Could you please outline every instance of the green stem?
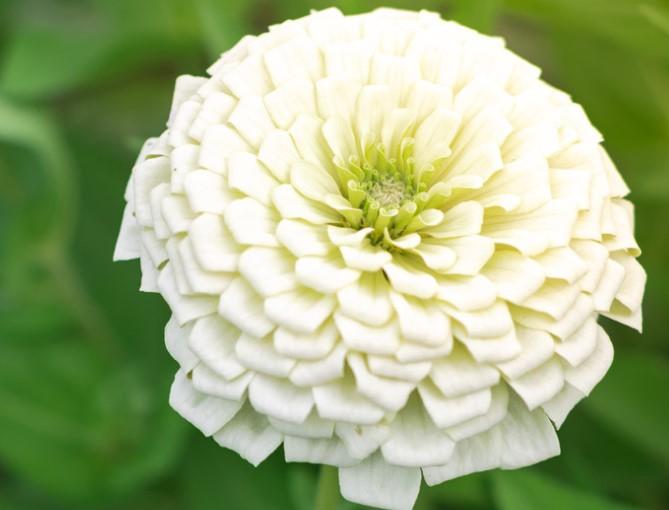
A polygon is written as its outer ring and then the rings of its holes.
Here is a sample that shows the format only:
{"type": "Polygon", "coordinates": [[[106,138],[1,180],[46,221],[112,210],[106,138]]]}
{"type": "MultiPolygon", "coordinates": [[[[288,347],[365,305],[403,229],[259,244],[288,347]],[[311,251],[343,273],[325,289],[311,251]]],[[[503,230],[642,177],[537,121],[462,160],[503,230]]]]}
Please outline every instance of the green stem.
{"type": "Polygon", "coordinates": [[[336,510],[339,499],[338,471],[336,467],[321,465],[320,472],[317,488],[314,510],[336,510]]]}

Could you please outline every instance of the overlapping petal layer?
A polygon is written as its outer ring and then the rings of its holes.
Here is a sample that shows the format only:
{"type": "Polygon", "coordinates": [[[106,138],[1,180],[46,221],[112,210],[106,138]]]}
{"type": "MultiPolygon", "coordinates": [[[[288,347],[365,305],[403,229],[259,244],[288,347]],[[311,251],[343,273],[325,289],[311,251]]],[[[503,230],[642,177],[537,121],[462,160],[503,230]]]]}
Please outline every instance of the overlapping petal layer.
{"type": "Polygon", "coordinates": [[[612,363],[612,343],[596,321],[601,314],[640,330],[645,273],[636,260],[640,252],[633,235],[633,206],[623,198],[629,191],[602,147],[601,138],[577,104],[539,79],[539,70],[504,48],[502,40],[485,36],[431,13],[385,10],[347,17],[333,8],[278,25],[258,37],[245,37],[209,69],[210,78],[179,77],[166,132],[145,144],[130,179],[115,259],[141,258],[142,290],[161,293],[174,313],[164,332],[167,349],[180,365],[170,396],[171,406],[208,436],[256,465],[283,444],[286,460],[338,465],[343,496],[353,501],[389,509],[411,508],[423,476],[430,485],[486,468],[520,468],[560,453],[556,431],[574,405],[591,391],[612,363]]]}

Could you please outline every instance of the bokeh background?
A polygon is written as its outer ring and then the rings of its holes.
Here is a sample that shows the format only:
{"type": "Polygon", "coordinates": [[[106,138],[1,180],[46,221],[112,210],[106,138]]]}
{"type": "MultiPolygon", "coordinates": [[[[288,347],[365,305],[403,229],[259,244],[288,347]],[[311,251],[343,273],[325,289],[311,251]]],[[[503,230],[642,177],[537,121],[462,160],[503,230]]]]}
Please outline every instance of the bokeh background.
{"type": "MultiPolygon", "coordinates": [[[[176,366],[163,347],[162,330],[169,313],[158,295],[138,293],[139,265],[110,262],[121,215],[125,182],[143,139],[163,131],[175,78],[184,73],[201,74],[210,62],[245,33],[258,33],[270,24],[328,6],[320,0],[0,0],[0,509],[40,510],[67,509],[311,510],[317,467],[284,464],[279,451],[257,470],[204,438],[169,409],[166,395],[176,366]]],[[[648,0],[477,0],[412,2],[387,1],[390,6],[432,9],[487,33],[504,35],[511,49],[541,66],[547,81],[572,93],[607,139],[606,145],[632,189],[637,209],[637,232],[649,278],[645,303],[644,335],[606,323],[617,349],[613,369],[589,399],[577,407],[560,432],[564,454],[538,466],[514,472],[495,472],[471,476],[422,491],[417,509],[669,509],[669,2],[648,0]]],[[[379,5],[376,1],[342,0],[337,5],[347,13],[363,12],[379,5]]],[[[342,502],[339,509],[361,508],[342,502]]]]}

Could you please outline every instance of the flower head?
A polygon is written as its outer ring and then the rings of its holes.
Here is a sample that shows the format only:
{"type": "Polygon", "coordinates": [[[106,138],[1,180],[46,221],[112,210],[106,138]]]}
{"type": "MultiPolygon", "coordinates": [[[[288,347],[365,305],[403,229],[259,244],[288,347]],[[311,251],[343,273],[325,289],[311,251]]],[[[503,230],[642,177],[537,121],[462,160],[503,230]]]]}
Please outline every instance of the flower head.
{"type": "Polygon", "coordinates": [[[142,290],[160,292],[174,313],[165,331],[167,348],[180,365],[170,394],[170,405],[204,433],[256,465],[283,444],[286,460],[338,465],[343,495],[350,500],[383,508],[411,508],[423,476],[429,485],[483,469],[524,467],[560,453],[555,428],[604,375],[612,361],[612,343],[597,321],[601,314],[639,329],[645,276],[633,234],[633,206],[623,198],[629,192],[580,106],[539,79],[539,70],[504,48],[502,40],[485,36],[431,13],[382,10],[349,18],[333,8],[272,27],[268,33],[243,39],[210,68],[210,78],[179,77],[166,132],[146,144],[131,175],[116,259],[141,258],[142,290]]]}

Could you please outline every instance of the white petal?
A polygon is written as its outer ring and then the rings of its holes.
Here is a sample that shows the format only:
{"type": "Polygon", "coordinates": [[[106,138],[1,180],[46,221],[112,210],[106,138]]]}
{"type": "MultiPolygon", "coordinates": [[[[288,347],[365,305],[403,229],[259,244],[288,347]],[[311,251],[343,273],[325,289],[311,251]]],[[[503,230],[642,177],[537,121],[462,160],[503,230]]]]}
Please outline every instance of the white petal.
{"type": "Polygon", "coordinates": [[[204,133],[200,147],[199,160],[199,165],[204,168],[225,175],[227,168],[227,159],[232,153],[240,151],[245,151],[251,148],[247,142],[241,137],[237,131],[226,125],[215,125],[208,128],[204,133]]]}
{"type": "Polygon", "coordinates": [[[538,290],[543,284],[545,280],[545,274],[540,264],[527,257],[514,251],[497,251],[483,269],[483,274],[496,285],[498,295],[504,299],[514,303],[521,303],[538,290]]]}
{"type": "Polygon", "coordinates": [[[331,251],[332,247],[327,235],[326,229],[320,225],[315,225],[299,220],[284,219],[279,222],[276,233],[276,236],[280,243],[293,253],[296,257],[309,256],[322,256],[326,255],[331,251]]]}
{"type": "Polygon", "coordinates": [[[319,360],[311,361],[305,361],[301,360],[297,362],[289,377],[292,382],[299,386],[312,386],[324,384],[340,378],[344,375],[344,362],[346,350],[341,344],[337,344],[333,350],[325,357],[319,360]]]}
{"type": "Polygon", "coordinates": [[[385,265],[383,269],[389,280],[393,288],[400,293],[405,293],[423,299],[428,299],[435,295],[437,291],[437,283],[434,277],[424,272],[412,262],[396,257],[394,261],[385,265]]]}
{"type": "Polygon", "coordinates": [[[309,114],[316,114],[314,83],[308,80],[294,79],[283,84],[265,96],[264,97],[265,105],[275,124],[282,129],[288,129],[299,115],[304,113],[309,114]]]}
{"type": "Polygon", "coordinates": [[[453,266],[457,259],[457,255],[456,252],[441,242],[437,242],[427,239],[423,239],[421,243],[414,251],[424,262],[429,268],[439,272],[445,272],[453,266]]]}
{"type": "Polygon", "coordinates": [[[266,318],[263,312],[263,300],[251,287],[243,278],[239,277],[226,288],[220,298],[218,309],[219,314],[241,330],[253,336],[260,338],[264,337],[274,329],[274,324],[266,318]]]}
{"type": "Polygon", "coordinates": [[[258,374],[251,383],[249,389],[249,399],[255,410],[263,414],[285,421],[295,423],[303,423],[313,408],[314,402],[310,389],[295,386],[287,380],[258,374]]]}
{"type": "Polygon", "coordinates": [[[458,442],[485,432],[496,426],[506,417],[507,413],[509,398],[509,392],[505,384],[499,384],[492,388],[491,399],[491,403],[489,409],[483,414],[448,428],[447,432],[452,439],[458,442]]]}
{"type": "Polygon", "coordinates": [[[614,256],[614,259],[625,268],[625,278],[616,295],[614,298],[631,311],[635,311],[640,309],[647,277],[643,268],[634,257],[623,255],[619,256],[614,256]]]}
{"type": "Polygon", "coordinates": [[[570,309],[580,294],[580,290],[578,286],[569,284],[558,280],[549,280],[537,291],[528,298],[523,301],[520,305],[533,310],[544,313],[556,319],[562,318],[570,309]]]}
{"type": "Polygon", "coordinates": [[[341,221],[340,216],[330,208],[306,198],[298,193],[291,185],[282,185],[275,188],[273,195],[273,202],[283,218],[290,219],[301,219],[313,224],[322,224],[335,223],[341,221]]]}
{"type": "Polygon", "coordinates": [[[227,380],[231,380],[240,376],[246,370],[238,361],[235,352],[235,345],[241,333],[237,328],[217,315],[211,315],[197,320],[189,336],[188,341],[189,348],[197,355],[200,360],[216,373],[227,380]]]}
{"type": "Polygon", "coordinates": [[[116,242],[113,257],[113,261],[126,260],[138,259],[140,255],[140,231],[139,226],[135,218],[132,206],[128,203],[124,209],[120,231],[116,242]]]}
{"type": "Polygon", "coordinates": [[[187,200],[184,196],[178,195],[166,195],[161,202],[161,208],[162,216],[172,234],[176,234],[188,231],[190,225],[195,217],[194,213],[191,209],[187,200]]]}
{"type": "Polygon", "coordinates": [[[359,393],[352,378],[348,377],[340,380],[313,388],[313,395],[319,416],[324,419],[363,425],[372,425],[378,423],[384,416],[383,409],[374,404],[359,393]]]}
{"type": "Polygon", "coordinates": [[[195,390],[191,382],[183,371],[179,370],[176,375],[170,391],[169,402],[171,407],[177,411],[180,415],[194,425],[206,436],[210,436],[219,430],[234,417],[242,406],[242,402],[231,400],[226,400],[205,395],[195,390]]]}
{"type": "Polygon", "coordinates": [[[334,432],[335,423],[331,421],[321,419],[314,409],[304,422],[297,423],[286,421],[271,417],[268,418],[274,428],[287,435],[298,437],[320,439],[327,439],[332,437],[334,432]]]}
{"type": "Polygon", "coordinates": [[[438,347],[433,347],[422,344],[417,344],[409,342],[403,342],[395,354],[396,359],[403,363],[409,363],[433,360],[439,359],[447,355],[451,352],[453,345],[448,343],[438,347]]]}
{"type": "Polygon", "coordinates": [[[584,362],[593,352],[596,348],[599,334],[596,317],[594,316],[589,320],[585,321],[579,329],[561,342],[556,343],[555,348],[555,352],[568,362],[571,366],[577,366],[584,362]]]}
{"type": "Polygon", "coordinates": [[[367,361],[370,372],[379,376],[403,380],[417,383],[427,376],[431,368],[431,363],[426,362],[403,363],[391,357],[372,355],[367,355],[367,361]]]}
{"type": "Polygon", "coordinates": [[[500,463],[501,451],[503,447],[500,428],[495,427],[487,431],[458,442],[448,463],[442,466],[430,467],[424,467],[422,471],[427,484],[431,486],[472,473],[484,471],[498,467],[500,463]]]}
{"type": "Polygon", "coordinates": [[[497,297],[497,293],[494,285],[484,276],[480,275],[470,276],[440,276],[437,280],[438,287],[437,294],[438,298],[451,304],[461,311],[470,311],[483,309],[493,305],[497,297]]]}
{"type": "Polygon", "coordinates": [[[227,72],[222,75],[221,80],[229,90],[238,97],[245,97],[251,94],[263,95],[271,90],[272,84],[264,64],[264,59],[259,55],[249,55],[235,65],[231,65],[227,72]]]}
{"type": "Polygon", "coordinates": [[[307,198],[317,201],[322,201],[325,196],[331,194],[339,194],[339,187],[333,178],[323,169],[313,164],[303,161],[298,161],[292,165],[290,172],[290,179],[294,188],[307,198]]]}
{"type": "Polygon", "coordinates": [[[601,326],[598,326],[597,344],[595,350],[583,363],[576,367],[567,367],[565,371],[565,378],[568,383],[587,396],[596,385],[604,376],[608,370],[613,360],[613,347],[607,334],[601,326]]]}
{"type": "Polygon", "coordinates": [[[334,297],[320,294],[306,288],[299,288],[295,290],[269,297],[264,301],[264,311],[268,318],[277,324],[297,333],[306,334],[315,332],[330,315],[336,304],[334,297]]]}
{"type": "Polygon", "coordinates": [[[465,345],[472,356],[479,362],[497,363],[513,359],[519,355],[522,351],[522,346],[517,337],[514,328],[507,333],[497,338],[489,338],[483,339],[473,338],[463,334],[458,336],[458,339],[465,345]]]}
{"type": "Polygon", "coordinates": [[[208,212],[206,213],[221,214],[227,206],[235,197],[230,191],[223,176],[217,173],[207,170],[199,169],[187,173],[184,178],[184,188],[191,209],[197,213],[208,212]]]}
{"type": "Polygon", "coordinates": [[[274,130],[265,136],[258,152],[258,159],[271,171],[275,178],[282,182],[287,182],[291,165],[295,162],[299,160],[299,155],[290,135],[286,131],[278,130],[274,130]]]}
{"type": "Polygon", "coordinates": [[[387,463],[379,452],[353,467],[339,468],[339,481],[342,494],[344,498],[352,502],[388,510],[411,510],[417,498],[420,487],[421,477],[420,469],[394,466],[387,463]]]}
{"type": "Polygon", "coordinates": [[[413,396],[408,405],[400,411],[390,425],[391,433],[389,439],[380,447],[384,458],[390,464],[411,467],[418,467],[436,465],[441,465],[447,462],[453,451],[455,444],[444,432],[435,426],[417,396],[413,396]]]}
{"type": "Polygon", "coordinates": [[[479,234],[483,223],[483,207],[477,202],[469,201],[460,203],[448,210],[445,215],[440,225],[428,229],[426,233],[436,238],[442,239],[455,238],[479,234]]]}
{"type": "Polygon", "coordinates": [[[493,366],[478,363],[470,357],[468,353],[461,346],[453,349],[448,357],[434,363],[430,376],[432,380],[442,393],[448,397],[455,397],[493,386],[499,381],[499,373],[493,366]]]}
{"type": "Polygon", "coordinates": [[[546,277],[560,279],[572,284],[587,272],[588,268],[587,263],[578,256],[575,251],[569,248],[556,248],[547,251],[533,259],[542,265],[546,277]]]}
{"type": "Polygon", "coordinates": [[[241,410],[229,423],[213,436],[215,440],[220,446],[234,450],[243,458],[256,467],[269,456],[282,443],[283,435],[274,429],[269,423],[265,417],[255,412],[248,403],[241,410]]]}
{"type": "Polygon", "coordinates": [[[258,293],[265,297],[295,289],[298,285],[294,272],[295,259],[290,253],[281,248],[257,247],[250,247],[243,252],[239,259],[239,272],[251,285],[258,293]]]}
{"type": "Polygon", "coordinates": [[[276,128],[264,104],[263,98],[258,96],[246,96],[239,100],[236,108],[229,117],[228,122],[237,129],[237,130],[248,143],[255,148],[260,147],[262,141],[266,135],[276,128]]]}
{"type": "Polygon", "coordinates": [[[351,466],[358,463],[359,460],[351,456],[348,452],[343,442],[337,437],[326,439],[313,439],[300,437],[286,436],[284,440],[284,449],[286,462],[305,462],[315,464],[322,464],[334,466],[351,466]]]}
{"type": "Polygon", "coordinates": [[[216,295],[218,295],[226,289],[234,279],[234,275],[230,273],[208,271],[203,269],[198,262],[191,244],[190,239],[186,238],[179,242],[177,248],[186,280],[194,293],[216,295]]]}
{"type": "Polygon", "coordinates": [[[366,397],[375,403],[390,411],[397,411],[403,407],[406,403],[410,393],[416,386],[412,383],[391,379],[382,378],[370,373],[364,358],[360,353],[352,353],[348,355],[348,363],[352,370],[356,381],[356,385],[360,394],[366,397]]]}
{"type": "Polygon", "coordinates": [[[511,398],[509,402],[509,410],[506,418],[500,425],[504,447],[501,457],[501,468],[506,469],[513,469],[535,464],[559,454],[560,450],[559,442],[554,428],[550,421],[541,409],[529,412],[519,398],[511,398]]]}
{"type": "Polygon", "coordinates": [[[505,375],[510,378],[517,378],[530,371],[538,367],[547,361],[552,357],[554,350],[554,341],[550,334],[544,331],[528,329],[517,325],[516,330],[516,336],[522,347],[519,355],[513,359],[496,364],[497,368],[505,375]]]}
{"type": "Polygon", "coordinates": [[[265,246],[277,246],[278,243],[274,234],[277,224],[278,219],[274,211],[264,206],[260,203],[252,198],[247,198],[249,197],[232,201],[227,208],[224,217],[226,224],[236,241],[241,244],[265,246]]]}
{"type": "Polygon", "coordinates": [[[183,327],[179,326],[174,316],[172,316],[165,326],[164,334],[166,347],[170,355],[177,361],[184,372],[188,373],[198,364],[199,360],[197,356],[188,348],[188,337],[192,328],[192,324],[188,324],[183,327]]]}
{"type": "Polygon", "coordinates": [[[181,294],[177,288],[175,274],[171,263],[167,263],[158,276],[157,284],[163,297],[176,317],[179,324],[182,325],[189,321],[215,312],[216,308],[216,298],[209,296],[185,296],[181,294]]]}
{"type": "Polygon", "coordinates": [[[295,265],[295,276],[300,283],[305,286],[325,294],[332,294],[353,283],[360,277],[360,272],[349,268],[341,258],[336,253],[327,257],[309,256],[302,257],[298,259],[295,265]]]}
{"type": "Polygon", "coordinates": [[[400,332],[405,340],[425,344],[429,346],[438,346],[452,343],[452,339],[449,319],[439,306],[432,302],[420,300],[411,297],[407,297],[391,291],[390,298],[398,317],[400,332]]]}
{"type": "Polygon", "coordinates": [[[348,267],[364,271],[373,272],[379,271],[383,266],[392,260],[392,255],[381,247],[374,246],[368,240],[360,246],[341,246],[340,251],[348,267]]]}
{"type": "Polygon", "coordinates": [[[152,225],[152,215],[150,197],[150,193],[156,187],[161,184],[169,181],[171,171],[168,157],[158,157],[149,159],[139,164],[133,168],[131,180],[133,187],[133,203],[135,216],[139,224],[148,227],[152,225]]]}
{"type": "Polygon", "coordinates": [[[367,426],[338,422],[335,429],[337,436],[341,438],[350,454],[354,457],[360,459],[364,459],[376,451],[379,446],[386,441],[391,432],[389,426],[383,423],[367,426]]]}
{"type": "Polygon", "coordinates": [[[345,345],[349,347],[350,349],[372,354],[394,354],[400,343],[398,327],[396,323],[393,319],[385,325],[378,327],[371,327],[343,315],[337,312],[334,316],[335,323],[345,345]]]}
{"type": "Polygon", "coordinates": [[[622,285],[625,278],[625,267],[609,258],[606,262],[603,274],[597,286],[592,293],[593,302],[597,311],[609,311],[614,299],[622,285]]]}
{"type": "Polygon", "coordinates": [[[497,338],[506,334],[513,326],[513,322],[507,304],[499,300],[488,308],[471,312],[465,312],[448,308],[448,314],[454,319],[460,323],[468,336],[476,338],[497,338]]]}
{"type": "Polygon", "coordinates": [[[201,266],[205,269],[211,271],[236,271],[237,263],[241,249],[225,226],[221,217],[211,214],[202,214],[195,219],[190,226],[189,237],[193,247],[195,256],[201,266]]]}
{"type": "Polygon", "coordinates": [[[528,408],[532,410],[548,401],[556,395],[562,388],[564,384],[564,376],[562,368],[558,360],[552,359],[542,365],[528,372],[517,378],[509,380],[509,384],[514,390],[523,400],[528,408]]]}
{"type": "Polygon", "coordinates": [[[247,372],[229,381],[220,376],[215,372],[202,363],[194,368],[192,375],[192,381],[195,388],[199,391],[208,395],[225,399],[239,401],[245,397],[246,390],[250,382],[255,375],[251,372],[247,372]]]}
{"type": "Polygon", "coordinates": [[[566,382],[561,391],[550,400],[542,404],[542,408],[554,424],[557,429],[559,429],[570,412],[586,395],[566,382]]]}
{"type": "Polygon", "coordinates": [[[338,338],[338,332],[332,321],[329,321],[324,324],[314,333],[301,335],[280,327],[275,330],[273,337],[274,347],[278,353],[287,356],[298,359],[314,360],[322,358],[331,352],[338,338]]]}
{"type": "Polygon", "coordinates": [[[491,392],[489,388],[463,395],[459,397],[449,398],[445,397],[434,385],[427,381],[418,386],[419,393],[426,409],[435,424],[440,428],[449,427],[463,422],[485,413],[490,408],[491,400],[491,392]]]}
{"type": "Polygon", "coordinates": [[[269,172],[256,158],[252,153],[238,152],[231,155],[228,159],[228,185],[231,189],[235,189],[265,205],[270,205],[271,201],[272,191],[279,184],[269,172]]]}
{"type": "Polygon", "coordinates": [[[265,374],[278,377],[284,377],[288,375],[295,364],[295,360],[278,354],[274,349],[270,340],[256,338],[246,334],[242,334],[239,338],[235,345],[235,352],[240,363],[245,367],[251,370],[265,374]]]}
{"type": "Polygon", "coordinates": [[[390,286],[381,272],[371,273],[364,272],[357,281],[350,285],[341,289],[337,294],[340,311],[345,315],[371,326],[379,327],[388,322],[393,313],[391,303],[389,298],[390,286]]]}

